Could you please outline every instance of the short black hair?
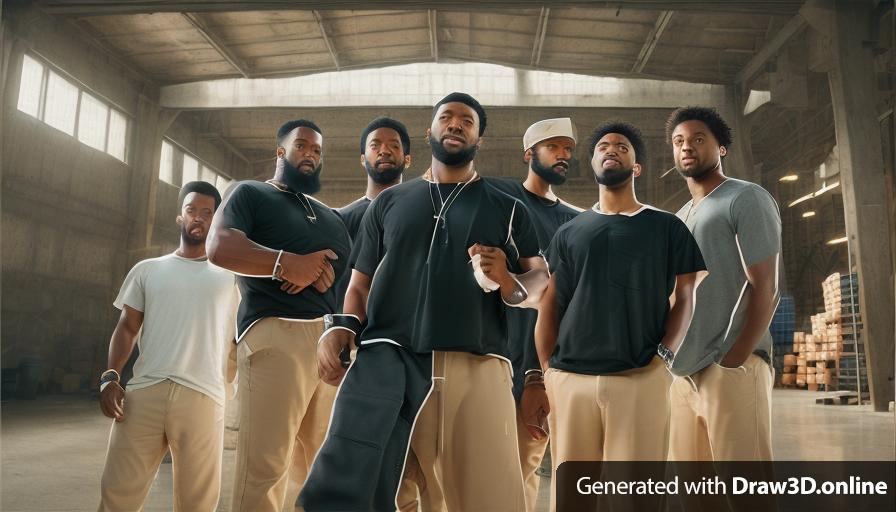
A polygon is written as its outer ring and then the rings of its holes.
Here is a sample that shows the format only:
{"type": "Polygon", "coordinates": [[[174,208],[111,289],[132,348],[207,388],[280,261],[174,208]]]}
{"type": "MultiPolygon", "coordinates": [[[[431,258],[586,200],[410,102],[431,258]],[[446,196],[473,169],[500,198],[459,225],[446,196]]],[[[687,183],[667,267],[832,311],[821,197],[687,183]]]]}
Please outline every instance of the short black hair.
{"type": "Polygon", "coordinates": [[[446,103],[457,102],[465,104],[473,109],[477,114],[479,118],[479,137],[484,134],[487,122],[486,114],[484,109],[480,103],[474,98],[468,94],[460,92],[452,92],[443,98],[437,103],[433,107],[431,119],[434,119],[440,106],[446,103]]]}
{"type": "Polygon", "coordinates": [[[622,135],[626,137],[632,145],[635,152],[635,163],[642,163],[646,162],[646,147],[643,140],[643,136],[640,130],[631,124],[619,121],[612,121],[599,126],[594,130],[589,138],[588,147],[589,156],[593,156],[594,151],[597,144],[604,136],[610,133],[614,133],[622,135]]]}
{"type": "Polygon", "coordinates": [[[220,194],[216,187],[209,183],[204,181],[192,181],[183,185],[179,194],[179,206],[182,207],[185,197],[189,194],[194,192],[214,198],[216,210],[221,203],[222,199],[220,194]]]}
{"type": "Polygon", "coordinates": [[[665,126],[667,143],[671,143],[672,134],[676,126],[686,121],[693,120],[697,120],[703,122],[709,129],[720,145],[729,148],[733,141],[731,129],[718,112],[714,108],[693,106],[679,108],[673,111],[668,118],[665,126]]]}
{"type": "Polygon", "coordinates": [[[360,151],[363,155],[366,151],[366,139],[370,133],[380,128],[389,128],[395,130],[399,135],[403,148],[404,154],[409,155],[411,150],[410,145],[410,138],[404,124],[394,119],[385,116],[378,117],[371,121],[363,131],[360,138],[360,151]]]}
{"type": "Polygon", "coordinates": [[[286,122],[279,129],[277,133],[277,143],[279,147],[284,137],[285,137],[298,127],[306,127],[313,130],[322,136],[323,135],[321,130],[314,122],[303,119],[299,119],[286,122]]]}

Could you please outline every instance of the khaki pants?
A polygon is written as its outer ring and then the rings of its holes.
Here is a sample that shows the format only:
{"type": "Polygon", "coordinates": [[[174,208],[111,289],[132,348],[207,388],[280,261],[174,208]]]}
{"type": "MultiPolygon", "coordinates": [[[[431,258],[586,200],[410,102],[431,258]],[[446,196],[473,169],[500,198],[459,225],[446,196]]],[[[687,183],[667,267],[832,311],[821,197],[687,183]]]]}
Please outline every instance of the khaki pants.
{"type": "Polygon", "coordinates": [[[671,426],[669,459],[676,461],[770,461],[772,457],[771,436],[771,391],[773,383],[773,372],[767,363],[756,355],[751,355],[741,367],[732,369],[713,364],[691,376],[675,378],[670,391],[671,413],[671,426]]]}
{"type": "Polygon", "coordinates": [[[517,512],[525,509],[525,497],[517,444],[516,409],[511,389],[512,385],[509,363],[495,357],[475,355],[463,352],[435,352],[433,363],[434,389],[421,410],[412,434],[411,447],[417,459],[422,474],[419,479],[403,478],[402,488],[413,479],[419,481],[422,511],[477,512],[517,512]]]}
{"type": "Polygon", "coordinates": [[[541,463],[545,453],[549,438],[538,440],[532,438],[520,414],[519,407],[517,407],[517,426],[518,446],[520,454],[520,462],[525,489],[526,507],[526,512],[534,512],[541,477],[535,473],[541,463]]]}
{"type": "Polygon", "coordinates": [[[178,511],[212,512],[216,508],[220,492],[223,440],[223,408],[209,396],[169,380],[148,387],[126,392],[124,403],[125,421],[118,423],[113,421],[105,466],[101,482],[101,501],[98,511],[138,511],[142,508],[166,451],[170,449],[172,457],[173,481],[173,510],[178,511]]]}
{"type": "Polygon", "coordinates": [[[323,320],[292,321],[269,317],[259,321],[245,334],[238,347],[240,354],[246,361],[240,374],[240,425],[231,511],[280,512],[284,502],[289,478],[304,481],[305,476],[323,440],[331,412],[335,388],[324,383],[318,378],[316,353],[317,341],[323,330],[323,320]]]}
{"type": "Polygon", "coordinates": [[[556,509],[557,491],[557,469],[561,463],[568,461],[659,461],[665,459],[668,447],[669,389],[672,377],[659,357],[654,357],[647,366],[613,374],[594,376],[549,369],[545,376],[545,384],[551,408],[549,423],[551,431],[551,452],[553,471],[551,499],[551,511],[556,509]]]}

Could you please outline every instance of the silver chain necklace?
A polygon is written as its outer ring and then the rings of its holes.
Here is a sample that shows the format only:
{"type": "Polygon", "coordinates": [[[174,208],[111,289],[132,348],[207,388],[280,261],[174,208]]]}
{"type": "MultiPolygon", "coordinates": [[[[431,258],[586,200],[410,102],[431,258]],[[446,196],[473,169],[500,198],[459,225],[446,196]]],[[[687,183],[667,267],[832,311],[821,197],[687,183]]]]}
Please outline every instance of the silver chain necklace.
{"type": "Polygon", "coordinates": [[[290,194],[296,197],[306,212],[306,217],[312,224],[316,224],[317,218],[308,198],[303,195],[305,194],[299,194],[281,186],[272,180],[267,180],[264,182],[269,184],[278,190],[285,193],[290,194]]]}

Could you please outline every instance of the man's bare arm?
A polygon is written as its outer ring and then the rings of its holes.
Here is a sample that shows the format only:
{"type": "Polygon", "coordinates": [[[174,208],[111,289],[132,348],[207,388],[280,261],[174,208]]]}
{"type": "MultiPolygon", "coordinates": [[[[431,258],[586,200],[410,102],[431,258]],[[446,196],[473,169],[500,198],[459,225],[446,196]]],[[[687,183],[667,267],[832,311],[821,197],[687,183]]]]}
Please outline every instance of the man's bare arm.
{"type": "Polygon", "coordinates": [[[745,269],[749,285],[744,324],[738,337],[731,348],[719,364],[726,367],[737,367],[743,364],[753,352],[770,324],[779,300],[778,279],[778,260],[778,253],[745,269]]]}
{"type": "Polygon", "coordinates": [[[549,280],[540,300],[538,310],[538,316],[535,328],[535,341],[536,349],[542,370],[547,370],[549,366],[549,362],[557,343],[559,328],[559,314],[556,299],[556,278],[553,274],[549,280]]]}
{"type": "MultiPolygon", "coordinates": [[[[120,375],[133,351],[137,336],[143,324],[144,313],[124,304],[118,321],[111,337],[107,362],[107,368],[114,370],[120,375]]],[[[101,392],[100,405],[102,412],[108,417],[113,418],[119,422],[124,420],[123,400],[124,396],[124,391],[119,382],[109,382],[101,392]]]]}
{"type": "Polygon", "coordinates": [[[665,325],[665,335],[660,342],[674,353],[679,347],[686,334],[692,320],[694,311],[696,288],[705,272],[701,271],[692,273],[677,275],[671,308],[667,317],[665,325]]]}

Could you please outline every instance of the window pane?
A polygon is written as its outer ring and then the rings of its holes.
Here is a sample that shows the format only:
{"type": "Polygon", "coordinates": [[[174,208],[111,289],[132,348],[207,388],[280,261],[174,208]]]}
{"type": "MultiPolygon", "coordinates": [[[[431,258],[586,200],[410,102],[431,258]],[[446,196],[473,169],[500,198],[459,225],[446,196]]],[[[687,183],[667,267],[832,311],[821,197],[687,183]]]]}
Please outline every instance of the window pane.
{"type": "Polygon", "coordinates": [[[79,91],[76,87],[55,73],[50,70],[48,78],[44,122],[70,135],[74,135],[75,121],[79,91]]]}
{"type": "Polygon", "coordinates": [[[85,144],[99,150],[104,151],[105,149],[107,121],[109,109],[106,105],[86,92],[82,92],[78,128],[78,139],[85,144]]]}
{"type": "Polygon", "coordinates": [[[18,110],[38,118],[39,110],[41,89],[44,65],[26,55],[25,54],[24,59],[18,99],[18,110]]]}
{"type": "Polygon", "coordinates": [[[113,109],[110,115],[110,119],[108,131],[108,137],[107,152],[111,155],[124,162],[127,137],[127,118],[119,112],[113,109]]]}
{"type": "Polygon", "coordinates": [[[163,141],[162,143],[160,163],[159,178],[163,181],[170,184],[175,185],[173,171],[173,146],[167,142],[163,141]]]}
{"type": "Polygon", "coordinates": [[[182,185],[192,181],[198,181],[199,177],[199,164],[197,160],[190,156],[185,154],[183,160],[182,185]]]}
{"type": "Polygon", "coordinates": [[[231,182],[232,181],[222,175],[218,175],[217,180],[215,185],[219,192],[223,196],[231,182]]]}
{"type": "Polygon", "coordinates": [[[213,170],[203,165],[201,168],[201,180],[209,183],[215,186],[217,175],[213,170]]]}

